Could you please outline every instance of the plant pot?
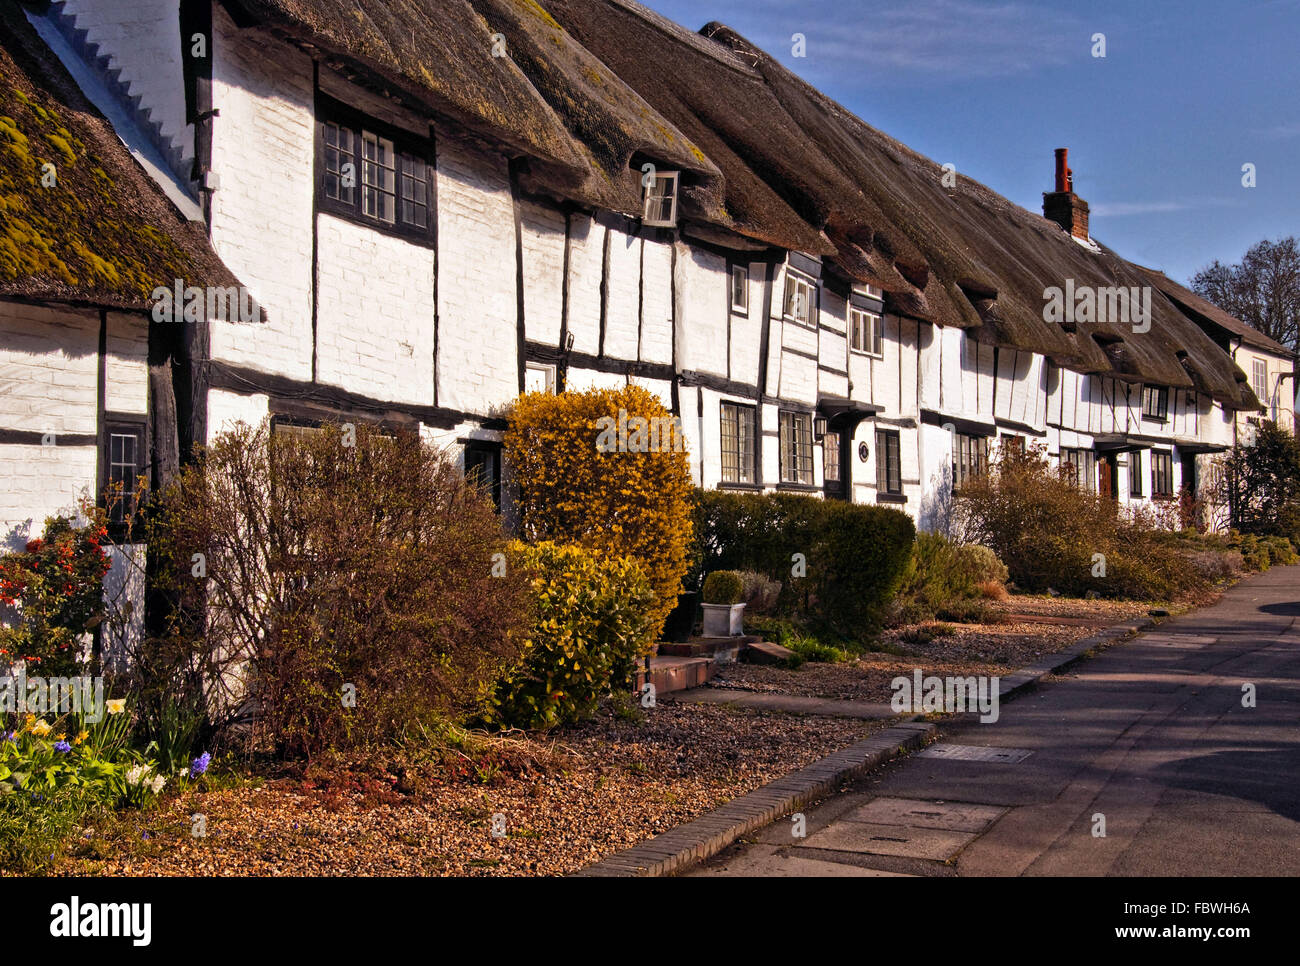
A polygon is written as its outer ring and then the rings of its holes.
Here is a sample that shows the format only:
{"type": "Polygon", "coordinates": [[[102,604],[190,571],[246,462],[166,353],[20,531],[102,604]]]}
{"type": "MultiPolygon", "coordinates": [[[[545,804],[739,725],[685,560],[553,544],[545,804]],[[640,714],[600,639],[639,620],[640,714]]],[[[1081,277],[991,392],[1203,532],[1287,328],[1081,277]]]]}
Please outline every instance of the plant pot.
{"type": "Polygon", "coordinates": [[[694,628],[699,604],[699,592],[686,592],[679,595],[676,607],[667,617],[663,631],[663,638],[674,643],[684,643],[688,641],[694,628]]]}
{"type": "Polygon", "coordinates": [[[743,612],[746,605],[742,603],[734,604],[712,604],[706,603],[701,605],[703,610],[702,637],[727,637],[743,635],[743,612]]]}

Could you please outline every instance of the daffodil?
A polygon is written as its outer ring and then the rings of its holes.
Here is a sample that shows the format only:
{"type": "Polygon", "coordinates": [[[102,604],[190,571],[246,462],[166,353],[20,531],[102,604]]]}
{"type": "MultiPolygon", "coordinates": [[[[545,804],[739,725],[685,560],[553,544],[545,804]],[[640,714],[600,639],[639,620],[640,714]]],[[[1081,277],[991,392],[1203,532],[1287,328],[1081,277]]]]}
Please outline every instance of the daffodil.
{"type": "Polygon", "coordinates": [[[37,720],[31,727],[32,733],[39,737],[44,737],[49,734],[52,729],[50,725],[43,720],[37,720]]]}
{"type": "Polygon", "coordinates": [[[73,744],[79,744],[86,740],[89,736],[89,732],[86,730],[82,730],[75,738],[73,744]]]}
{"type": "Polygon", "coordinates": [[[124,712],[126,699],[113,699],[105,702],[106,708],[109,714],[119,714],[124,712]]]}

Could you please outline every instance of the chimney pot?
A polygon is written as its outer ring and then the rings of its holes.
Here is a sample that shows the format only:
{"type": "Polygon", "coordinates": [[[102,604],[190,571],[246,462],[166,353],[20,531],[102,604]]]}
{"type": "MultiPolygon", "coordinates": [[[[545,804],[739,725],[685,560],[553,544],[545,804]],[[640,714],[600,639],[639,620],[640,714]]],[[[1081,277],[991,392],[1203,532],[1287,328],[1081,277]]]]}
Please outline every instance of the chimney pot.
{"type": "Polygon", "coordinates": [[[1088,227],[1089,206],[1073,192],[1073,174],[1068,164],[1068,148],[1057,148],[1055,152],[1055,192],[1044,194],[1044,215],[1078,238],[1085,239],[1089,238],[1088,227]]]}

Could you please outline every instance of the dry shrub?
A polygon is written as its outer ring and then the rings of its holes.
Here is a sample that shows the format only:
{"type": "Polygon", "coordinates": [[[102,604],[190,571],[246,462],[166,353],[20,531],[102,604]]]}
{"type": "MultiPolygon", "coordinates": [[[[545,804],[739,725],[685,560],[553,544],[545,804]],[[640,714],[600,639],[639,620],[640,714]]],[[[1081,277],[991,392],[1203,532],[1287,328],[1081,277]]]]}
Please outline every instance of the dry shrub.
{"type": "Polygon", "coordinates": [[[1044,447],[1039,444],[1019,450],[1008,448],[992,463],[989,473],[964,485],[958,507],[963,535],[994,550],[1007,567],[1016,584],[1029,590],[1055,589],[1082,597],[1089,590],[1108,597],[1166,600],[1204,588],[1205,580],[1159,523],[1157,508],[1120,513],[1111,499],[1084,491],[1050,466],[1044,447]]]}
{"type": "Polygon", "coordinates": [[[1009,599],[1009,594],[1004,583],[996,580],[986,579],[977,583],[976,588],[979,594],[983,599],[997,601],[1003,601],[1009,599]]]}
{"type": "Polygon", "coordinates": [[[255,429],[242,424],[217,438],[198,464],[183,471],[163,499],[155,542],[176,607],[171,634],[151,641],[138,656],[136,674],[145,701],[186,694],[225,724],[240,710],[254,710],[259,743],[286,755],[309,754],[402,736],[418,726],[473,713],[502,669],[517,659],[528,610],[524,575],[496,565],[508,544],[489,499],[444,456],[408,432],[389,437],[372,428],[327,426],[315,434],[275,434],[265,422],[255,429]]]}

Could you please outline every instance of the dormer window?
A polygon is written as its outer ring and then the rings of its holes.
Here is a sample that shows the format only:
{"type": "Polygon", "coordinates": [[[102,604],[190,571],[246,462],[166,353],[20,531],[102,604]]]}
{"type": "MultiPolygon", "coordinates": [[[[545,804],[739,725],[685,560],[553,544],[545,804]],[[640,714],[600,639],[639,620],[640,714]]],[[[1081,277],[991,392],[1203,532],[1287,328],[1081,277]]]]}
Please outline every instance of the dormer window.
{"type": "Polygon", "coordinates": [[[319,209],[377,229],[421,241],[433,240],[433,186],[428,158],[432,156],[432,146],[419,136],[371,120],[348,108],[331,102],[323,107],[317,146],[317,196],[319,209]]]}
{"type": "Polygon", "coordinates": [[[679,172],[656,172],[651,183],[646,186],[644,202],[643,223],[648,226],[663,227],[675,227],[677,222],[677,196],[679,172]]]}
{"type": "Polygon", "coordinates": [[[816,288],[812,280],[791,270],[787,271],[783,304],[783,314],[785,318],[807,327],[815,327],[814,309],[816,302],[816,288]]]}

